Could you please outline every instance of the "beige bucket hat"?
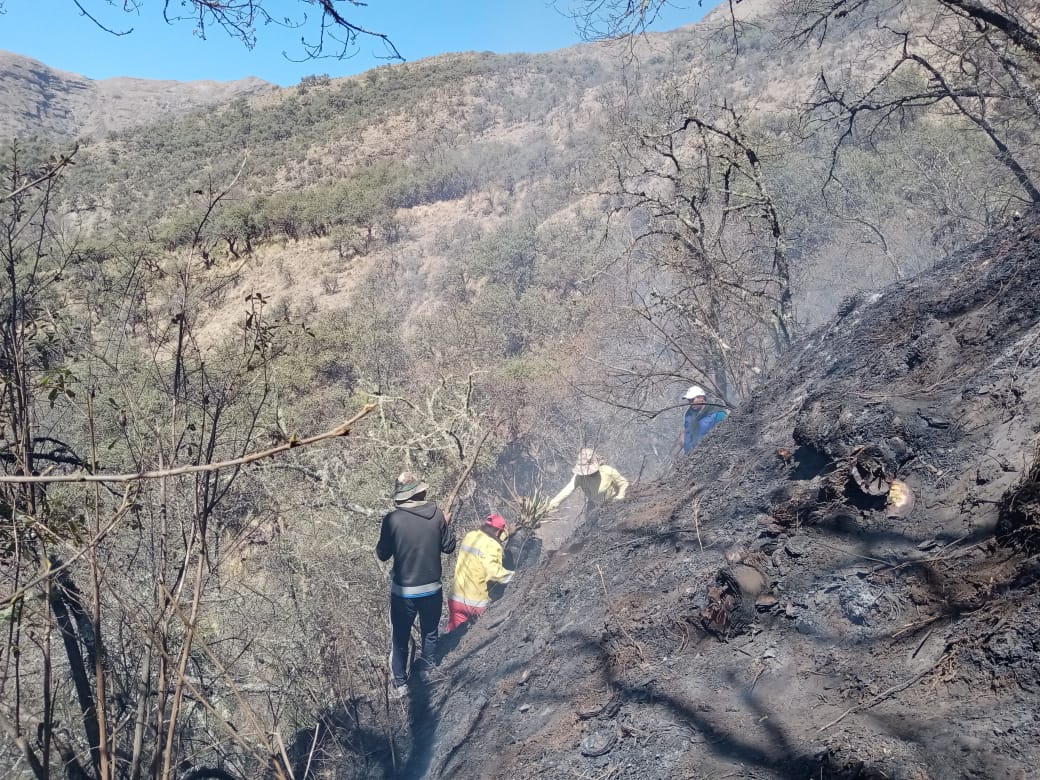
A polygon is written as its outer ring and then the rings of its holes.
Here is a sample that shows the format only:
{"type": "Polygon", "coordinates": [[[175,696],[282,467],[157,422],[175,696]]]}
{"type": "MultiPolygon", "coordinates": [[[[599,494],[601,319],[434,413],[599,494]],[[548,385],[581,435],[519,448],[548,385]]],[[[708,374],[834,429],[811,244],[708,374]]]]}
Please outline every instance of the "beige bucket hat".
{"type": "Polygon", "coordinates": [[[577,461],[573,469],[573,474],[583,476],[590,475],[598,471],[602,462],[593,448],[584,448],[579,453],[577,461]]]}

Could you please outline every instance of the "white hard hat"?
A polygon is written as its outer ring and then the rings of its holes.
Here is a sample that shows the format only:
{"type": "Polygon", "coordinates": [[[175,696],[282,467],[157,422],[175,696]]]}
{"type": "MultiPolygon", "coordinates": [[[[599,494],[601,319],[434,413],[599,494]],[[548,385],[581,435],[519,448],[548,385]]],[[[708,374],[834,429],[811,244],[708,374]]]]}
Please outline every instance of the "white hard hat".
{"type": "Polygon", "coordinates": [[[684,399],[689,400],[693,399],[699,396],[706,396],[706,391],[699,386],[693,385],[687,389],[683,396],[684,399]]]}

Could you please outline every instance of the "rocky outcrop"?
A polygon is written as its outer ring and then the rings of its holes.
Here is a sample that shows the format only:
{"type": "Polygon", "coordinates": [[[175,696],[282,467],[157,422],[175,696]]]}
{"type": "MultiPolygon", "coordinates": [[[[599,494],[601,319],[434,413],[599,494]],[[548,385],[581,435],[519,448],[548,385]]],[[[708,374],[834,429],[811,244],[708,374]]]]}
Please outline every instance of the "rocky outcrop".
{"type": "Polygon", "coordinates": [[[6,110],[0,114],[0,138],[39,136],[57,138],[71,138],[102,135],[108,132],[146,123],[161,116],[180,113],[274,90],[276,86],[255,77],[229,82],[205,81],[182,82],[124,78],[94,80],[53,69],[32,59],[0,50],[0,103],[6,110]]]}

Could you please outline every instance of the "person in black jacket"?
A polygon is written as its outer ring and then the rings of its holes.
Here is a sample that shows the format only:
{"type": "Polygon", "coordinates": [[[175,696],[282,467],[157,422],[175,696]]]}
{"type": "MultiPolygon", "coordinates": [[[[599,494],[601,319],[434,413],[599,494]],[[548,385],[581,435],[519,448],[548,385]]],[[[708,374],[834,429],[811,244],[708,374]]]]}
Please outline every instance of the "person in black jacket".
{"type": "Polygon", "coordinates": [[[382,562],[393,558],[390,610],[392,633],[391,669],[393,676],[390,692],[397,699],[405,694],[408,679],[407,658],[411,628],[418,615],[422,637],[421,655],[416,664],[422,679],[435,664],[439,622],[443,607],[441,579],[441,554],[453,553],[457,545],[454,531],[439,508],[425,499],[429,486],[413,473],[405,472],[398,477],[393,496],[395,508],[383,518],[376,554],[382,562]]]}

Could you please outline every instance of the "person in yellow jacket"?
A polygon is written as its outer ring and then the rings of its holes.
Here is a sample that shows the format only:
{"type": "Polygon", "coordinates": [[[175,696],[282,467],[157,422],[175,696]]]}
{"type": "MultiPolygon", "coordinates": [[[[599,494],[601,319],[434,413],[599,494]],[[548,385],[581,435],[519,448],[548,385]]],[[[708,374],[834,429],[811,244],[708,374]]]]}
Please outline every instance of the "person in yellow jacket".
{"type": "Polygon", "coordinates": [[[570,482],[549,502],[548,509],[554,510],[567,499],[577,487],[585,494],[587,506],[596,506],[604,502],[623,499],[630,483],[619,471],[604,463],[593,449],[585,448],[580,451],[570,482]]]}
{"type": "Polygon", "coordinates": [[[492,513],[481,528],[470,531],[464,538],[459,548],[459,554],[455,570],[452,595],[448,598],[449,616],[446,632],[450,632],[463,625],[473,621],[486,610],[490,602],[488,583],[508,583],[515,573],[503,567],[503,546],[508,534],[504,517],[492,513]]]}

